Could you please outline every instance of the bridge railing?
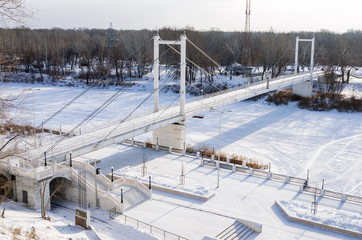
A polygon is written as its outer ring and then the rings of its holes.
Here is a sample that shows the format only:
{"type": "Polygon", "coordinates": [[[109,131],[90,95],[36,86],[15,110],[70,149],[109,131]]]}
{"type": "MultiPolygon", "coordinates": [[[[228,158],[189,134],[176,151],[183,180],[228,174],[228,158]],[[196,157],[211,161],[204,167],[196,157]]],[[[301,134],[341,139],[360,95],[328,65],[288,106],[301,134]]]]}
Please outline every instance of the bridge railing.
{"type": "Polygon", "coordinates": [[[226,105],[227,103],[239,101],[245,99],[276,89],[300,82],[305,81],[310,79],[309,75],[305,74],[301,76],[286,77],[281,79],[279,78],[275,80],[269,84],[269,88],[266,87],[265,83],[258,83],[252,84],[248,86],[241,86],[213,93],[194,100],[188,103],[186,109],[186,115],[190,116],[191,115],[205,112],[211,109],[216,108],[220,106],[226,105]]]}
{"type": "MultiPolygon", "coordinates": [[[[208,98],[213,97],[227,93],[233,92],[238,90],[247,89],[251,88],[250,89],[252,92],[252,88],[249,87],[261,86],[265,86],[266,89],[266,86],[267,81],[266,79],[262,81],[256,81],[252,83],[245,84],[219,91],[205,95],[197,97],[192,98],[192,102],[193,102],[208,98]]],[[[269,79],[269,84],[272,84],[276,82],[284,83],[286,82],[290,83],[290,79],[299,79],[299,81],[311,80],[310,79],[310,74],[309,72],[307,73],[303,73],[296,76],[294,75],[289,75],[283,76],[276,78],[269,79]]],[[[323,72],[321,71],[315,71],[314,75],[317,77],[323,72]]],[[[293,80],[292,82],[289,84],[293,84],[293,80]]]]}

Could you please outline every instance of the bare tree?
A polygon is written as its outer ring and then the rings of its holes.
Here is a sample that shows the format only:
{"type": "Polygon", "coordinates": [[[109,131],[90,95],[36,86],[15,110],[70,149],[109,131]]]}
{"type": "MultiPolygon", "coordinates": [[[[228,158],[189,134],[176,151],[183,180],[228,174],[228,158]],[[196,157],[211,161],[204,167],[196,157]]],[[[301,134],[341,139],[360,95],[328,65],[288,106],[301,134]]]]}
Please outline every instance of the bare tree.
{"type": "Polygon", "coordinates": [[[46,201],[45,196],[46,190],[49,184],[48,183],[48,179],[43,181],[42,180],[42,185],[40,189],[40,193],[41,209],[41,215],[43,219],[50,220],[50,219],[46,214],[47,210],[52,198],[56,196],[56,194],[62,191],[64,191],[66,185],[64,179],[62,179],[51,193],[49,193],[49,197],[46,201]]]}
{"type": "Polygon", "coordinates": [[[0,0],[0,23],[1,21],[4,25],[5,24],[9,21],[14,22],[20,24],[24,24],[24,19],[28,18],[32,16],[32,12],[24,6],[25,0],[0,0]]]}
{"type": "MultiPolygon", "coordinates": [[[[30,16],[31,13],[24,6],[24,0],[0,0],[0,18],[3,23],[9,20],[19,23],[25,18],[30,16]]],[[[15,135],[5,140],[0,143],[0,160],[7,158],[16,154],[17,152],[17,146],[16,141],[19,134],[15,134],[15,135]]],[[[15,107],[14,103],[18,97],[12,98],[14,97],[5,98],[0,96],[0,122],[3,129],[5,123],[9,123],[11,121],[8,116],[8,110],[15,107]]],[[[1,54],[0,57],[0,64],[5,62],[11,65],[14,64],[12,60],[7,59],[7,55],[1,54]]]]}
{"type": "MultiPolygon", "coordinates": [[[[5,199],[11,191],[12,190],[15,183],[15,181],[8,181],[4,176],[0,176],[0,195],[2,195],[0,199],[0,204],[2,204],[5,199]]],[[[6,208],[4,207],[0,216],[3,218],[5,218],[5,210],[6,208]]]]}
{"type": "MultiPolygon", "coordinates": [[[[6,127],[11,125],[11,120],[8,115],[9,109],[12,109],[16,107],[16,104],[14,103],[17,99],[17,97],[0,97],[0,116],[1,130],[0,134],[4,134],[6,130],[6,127]]],[[[0,161],[12,156],[14,156],[18,151],[17,145],[18,134],[6,138],[2,138],[0,144],[0,161]]]]}

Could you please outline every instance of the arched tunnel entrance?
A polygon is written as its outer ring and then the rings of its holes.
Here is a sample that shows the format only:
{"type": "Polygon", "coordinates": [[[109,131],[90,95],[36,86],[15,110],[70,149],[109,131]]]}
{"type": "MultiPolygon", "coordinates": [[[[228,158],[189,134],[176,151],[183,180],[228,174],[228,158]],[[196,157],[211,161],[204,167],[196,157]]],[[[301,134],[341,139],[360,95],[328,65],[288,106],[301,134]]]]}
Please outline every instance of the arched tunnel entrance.
{"type": "Polygon", "coordinates": [[[13,197],[13,182],[8,180],[8,179],[5,175],[1,174],[0,175],[0,204],[6,197],[11,198],[13,197]]]}
{"type": "Polygon", "coordinates": [[[63,177],[56,177],[50,181],[49,186],[50,206],[52,208],[54,204],[60,201],[65,201],[70,199],[67,198],[67,194],[69,194],[69,190],[71,187],[71,181],[63,177]]]}

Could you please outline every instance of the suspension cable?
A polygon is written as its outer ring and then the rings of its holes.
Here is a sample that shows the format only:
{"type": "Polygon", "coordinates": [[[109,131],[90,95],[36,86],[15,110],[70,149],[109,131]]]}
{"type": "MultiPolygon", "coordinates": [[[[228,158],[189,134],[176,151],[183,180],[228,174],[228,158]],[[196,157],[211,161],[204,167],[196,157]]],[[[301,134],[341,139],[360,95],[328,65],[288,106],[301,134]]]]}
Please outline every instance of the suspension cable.
{"type": "MultiPolygon", "coordinates": [[[[162,84],[157,87],[159,88],[153,89],[153,92],[146,97],[135,109],[128,114],[125,118],[120,121],[120,123],[115,126],[103,139],[96,144],[94,148],[97,149],[104,141],[106,139],[123,123],[139,108],[148,100],[151,96],[165,84],[169,79],[166,79],[162,84]]],[[[163,56],[171,49],[169,48],[163,52],[158,58],[154,60],[152,64],[157,61],[163,56]]]]}
{"type": "MultiPolygon", "coordinates": [[[[36,129],[40,129],[47,123],[55,117],[65,109],[86,93],[91,89],[95,87],[95,85],[92,85],[86,89],[78,95],[63,106],[53,114],[36,127],[36,129]]],[[[143,48],[149,44],[152,40],[152,37],[150,40],[141,46],[133,52],[124,60],[122,61],[127,61],[143,48]]]]}
{"type": "MultiPolygon", "coordinates": [[[[38,159],[42,157],[45,154],[49,152],[53,149],[61,142],[65,139],[81,126],[85,123],[87,123],[90,121],[97,115],[102,111],[112,102],[120,95],[123,93],[126,87],[124,86],[109,98],[100,106],[84,119],[69,131],[61,138],[57,141],[48,149],[37,158],[38,159]]],[[[140,47],[124,60],[125,61],[129,59],[133,56],[152,41],[152,38],[147,42],[140,47]]],[[[66,108],[64,106],[63,110],[66,108]]]]}
{"type": "Polygon", "coordinates": [[[168,79],[166,79],[159,87],[153,90],[153,92],[148,95],[137,107],[128,114],[125,118],[120,121],[120,123],[115,126],[103,139],[96,144],[94,148],[97,149],[104,141],[106,139],[122,124],[139,108],[161,87],[168,81],[170,80],[168,79]]]}
{"type": "MultiPolygon", "coordinates": [[[[199,51],[211,61],[220,68],[224,68],[221,65],[214,60],[201,49],[195,44],[190,40],[187,38],[186,40],[199,51]]],[[[230,73],[224,69],[227,74],[232,77],[231,73],[230,73]]]]}
{"type": "MultiPolygon", "coordinates": [[[[49,148],[42,154],[39,157],[39,158],[43,156],[44,154],[49,152],[53,149],[61,142],[65,139],[72,134],[81,126],[90,119],[94,117],[94,115],[99,113],[100,109],[104,106],[109,102],[115,99],[121,90],[119,90],[109,98],[100,106],[96,109],[84,119],[79,123],[75,126],[57,141],[49,148]]],[[[122,94],[124,92],[125,86],[124,86],[122,90],[122,94]]]]}
{"type": "MultiPolygon", "coordinates": [[[[209,76],[214,77],[208,73],[208,72],[198,65],[188,58],[186,58],[186,59],[201,70],[205,72],[205,74],[207,74],[209,76]]],[[[181,54],[178,50],[171,46],[172,45],[167,44],[169,47],[177,53],[181,55],[181,54]]],[[[217,89],[219,90],[217,91],[221,91],[221,89],[220,88],[209,81],[208,81],[209,83],[217,89]]],[[[217,82],[218,81],[220,84],[224,84],[221,82],[216,78],[215,78],[217,82]]],[[[231,96],[231,99],[232,97],[235,101],[236,99],[236,98],[231,96]]]]}
{"type": "Polygon", "coordinates": [[[39,125],[35,128],[38,129],[44,128],[42,127],[51,120],[66,108],[73,103],[79,98],[89,91],[90,89],[94,87],[94,85],[92,85],[89,87],[74,98],[70,101],[67,103],[53,114],[45,120],[39,125]]]}
{"type": "MultiPolygon", "coordinates": [[[[201,67],[188,58],[186,58],[188,61],[197,67],[201,70],[208,76],[213,77],[213,76],[201,67]]],[[[180,55],[182,54],[178,51],[178,50],[171,46],[172,45],[167,44],[170,48],[180,55]]],[[[218,87],[217,88],[220,90],[218,87]]]]}

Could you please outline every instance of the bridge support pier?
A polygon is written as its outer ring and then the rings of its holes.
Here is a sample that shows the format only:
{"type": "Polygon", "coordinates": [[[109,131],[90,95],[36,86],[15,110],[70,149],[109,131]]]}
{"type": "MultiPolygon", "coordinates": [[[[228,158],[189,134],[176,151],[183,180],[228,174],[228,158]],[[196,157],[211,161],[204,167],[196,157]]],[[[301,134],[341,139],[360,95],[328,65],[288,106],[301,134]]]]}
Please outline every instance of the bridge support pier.
{"type": "Polygon", "coordinates": [[[180,122],[182,123],[174,123],[161,128],[159,128],[153,131],[153,144],[157,144],[162,146],[171,147],[175,149],[179,149],[183,150],[184,148],[185,143],[186,139],[186,126],[184,122],[180,122]]]}
{"type": "Polygon", "coordinates": [[[312,97],[313,87],[313,83],[310,81],[306,81],[308,82],[303,82],[296,84],[295,84],[292,86],[293,90],[293,94],[298,95],[302,97],[312,97]]]}

